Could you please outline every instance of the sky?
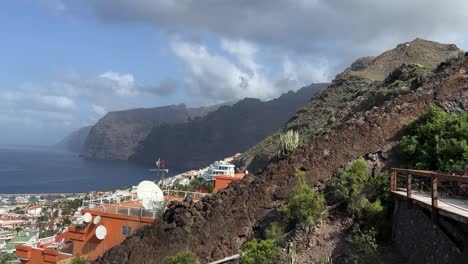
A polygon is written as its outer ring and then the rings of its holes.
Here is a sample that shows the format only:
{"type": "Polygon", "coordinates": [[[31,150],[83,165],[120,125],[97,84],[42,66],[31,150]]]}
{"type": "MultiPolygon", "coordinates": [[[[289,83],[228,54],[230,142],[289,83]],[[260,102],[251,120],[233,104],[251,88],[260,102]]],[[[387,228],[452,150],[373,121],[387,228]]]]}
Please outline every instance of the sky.
{"type": "Polygon", "coordinates": [[[464,0],[384,0],[193,0],[16,0],[3,2],[0,11],[0,127],[0,144],[25,144],[44,145],[53,144],[72,131],[84,126],[91,125],[110,111],[184,103],[189,106],[203,106],[250,97],[266,100],[274,98],[289,90],[296,90],[310,83],[328,82],[355,60],[363,56],[376,55],[401,43],[418,37],[446,43],[454,43],[464,50],[468,48],[468,2],[464,0]]]}

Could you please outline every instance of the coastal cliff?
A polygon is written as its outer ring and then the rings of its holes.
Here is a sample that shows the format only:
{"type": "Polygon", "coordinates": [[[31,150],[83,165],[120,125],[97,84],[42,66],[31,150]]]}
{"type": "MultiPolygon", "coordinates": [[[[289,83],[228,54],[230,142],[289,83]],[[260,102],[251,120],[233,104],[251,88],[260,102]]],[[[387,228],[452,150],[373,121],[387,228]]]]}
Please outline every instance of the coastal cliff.
{"type": "Polygon", "coordinates": [[[165,124],[172,124],[185,122],[193,118],[203,116],[219,107],[219,105],[210,107],[194,108],[188,108],[182,104],[180,105],[174,105],[152,108],[142,108],[111,112],[107,114],[96,123],[91,129],[88,135],[81,151],[81,155],[86,158],[94,159],[113,160],[126,160],[133,154],[138,143],[144,139],[150,132],[153,127],[165,124]]]}
{"type": "Polygon", "coordinates": [[[86,126],[74,131],[68,135],[56,144],[53,146],[60,149],[62,149],[75,153],[80,153],[85,143],[86,139],[87,138],[92,127],[93,126],[86,126]]]}
{"type": "Polygon", "coordinates": [[[231,106],[224,106],[202,117],[183,123],[154,126],[150,133],[143,141],[139,143],[134,154],[130,157],[129,161],[147,165],[153,164],[154,159],[160,157],[165,159],[168,167],[180,169],[192,169],[205,166],[216,160],[244,151],[256,144],[275,131],[286,122],[288,118],[304,105],[313,96],[328,84],[311,84],[295,92],[291,91],[282,95],[276,99],[264,102],[258,99],[249,98],[243,99],[231,106]]]}

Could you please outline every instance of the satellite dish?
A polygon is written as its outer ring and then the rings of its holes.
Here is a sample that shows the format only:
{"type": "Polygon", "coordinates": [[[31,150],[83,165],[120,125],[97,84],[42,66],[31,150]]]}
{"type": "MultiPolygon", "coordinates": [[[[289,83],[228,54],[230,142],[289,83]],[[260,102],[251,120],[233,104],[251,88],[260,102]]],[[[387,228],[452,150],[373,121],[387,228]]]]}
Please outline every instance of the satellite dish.
{"type": "Polygon", "coordinates": [[[95,233],[96,237],[100,240],[102,240],[106,237],[107,233],[107,230],[105,226],[101,225],[97,227],[95,233]]]}
{"type": "Polygon", "coordinates": [[[146,209],[157,210],[162,208],[164,201],[164,197],[163,193],[159,187],[153,182],[149,181],[143,181],[141,182],[140,182],[137,188],[137,196],[139,200],[140,198],[142,205],[142,207],[146,209]]]}
{"type": "Polygon", "coordinates": [[[91,222],[92,218],[92,215],[88,212],[84,214],[83,218],[86,223],[87,223],[91,222]]]}
{"type": "Polygon", "coordinates": [[[95,217],[93,222],[95,225],[99,223],[101,219],[101,215],[100,217],[99,215],[95,217]]]}

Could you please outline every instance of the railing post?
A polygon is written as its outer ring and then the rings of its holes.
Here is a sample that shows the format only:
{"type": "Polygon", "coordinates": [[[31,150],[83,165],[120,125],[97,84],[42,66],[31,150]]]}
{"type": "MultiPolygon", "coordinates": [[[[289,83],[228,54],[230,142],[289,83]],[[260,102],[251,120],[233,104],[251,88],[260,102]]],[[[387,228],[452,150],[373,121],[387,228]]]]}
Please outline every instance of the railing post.
{"type": "Polygon", "coordinates": [[[438,222],[438,179],[436,174],[432,174],[431,177],[431,198],[432,208],[431,213],[433,224],[437,224],[438,222]]]}
{"type": "Polygon", "coordinates": [[[409,174],[407,176],[407,197],[409,201],[412,197],[412,176],[413,175],[409,174]]]}
{"type": "Polygon", "coordinates": [[[393,168],[391,172],[390,183],[390,190],[391,192],[396,191],[396,185],[397,171],[394,169],[393,168]]]}

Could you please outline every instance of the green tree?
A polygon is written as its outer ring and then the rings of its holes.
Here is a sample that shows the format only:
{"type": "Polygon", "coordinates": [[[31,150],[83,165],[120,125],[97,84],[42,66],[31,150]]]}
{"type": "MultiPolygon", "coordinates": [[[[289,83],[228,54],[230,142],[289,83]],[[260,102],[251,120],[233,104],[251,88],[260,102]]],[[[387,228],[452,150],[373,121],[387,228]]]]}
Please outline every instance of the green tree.
{"type": "Polygon", "coordinates": [[[273,241],[268,239],[259,241],[255,239],[248,241],[243,245],[241,250],[240,259],[240,264],[264,264],[277,263],[277,260],[280,254],[280,250],[278,246],[273,241]]]}
{"type": "Polygon", "coordinates": [[[186,252],[182,252],[175,254],[177,255],[166,257],[164,259],[164,263],[167,264],[197,264],[199,263],[197,255],[194,252],[190,251],[184,251],[186,252]]]}
{"type": "Polygon", "coordinates": [[[389,189],[389,177],[387,173],[370,177],[367,163],[362,157],[355,160],[353,160],[350,167],[339,172],[337,176],[333,180],[333,184],[337,198],[343,199],[346,203],[348,213],[359,217],[360,225],[364,231],[372,230],[378,235],[379,239],[385,240],[390,238],[391,230],[391,224],[389,217],[388,203],[390,194],[389,189]]]}
{"type": "Polygon", "coordinates": [[[350,168],[340,171],[337,176],[333,178],[333,184],[336,190],[336,195],[339,199],[343,199],[346,201],[347,207],[348,212],[355,215],[359,215],[363,209],[369,204],[364,192],[367,181],[369,177],[369,169],[366,161],[361,157],[357,159],[352,161],[350,168]]]}
{"type": "Polygon", "coordinates": [[[407,126],[405,130],[405,135],[399,143],[398,148],[401,157],[410,167],[418,169],[449,171],[462,171],[468,162],[468,114],[463,112],[452,114],[448,113],[437,107],[430,107],[429,111],[414,122],[407,126]]]}
{"type": "Polygon", "coordinates": [[[284,208],[286,214],[289,220],[297,222],[305,222],[309,224],[315,223],[319,218],[321,214],[325,209],[326,205],[324,196],[316,192],[307,184],[304,172],[300,171],[296,173],[296,182],[294,188],[292,192],[288,198],[287,204],[284,208]]]}

